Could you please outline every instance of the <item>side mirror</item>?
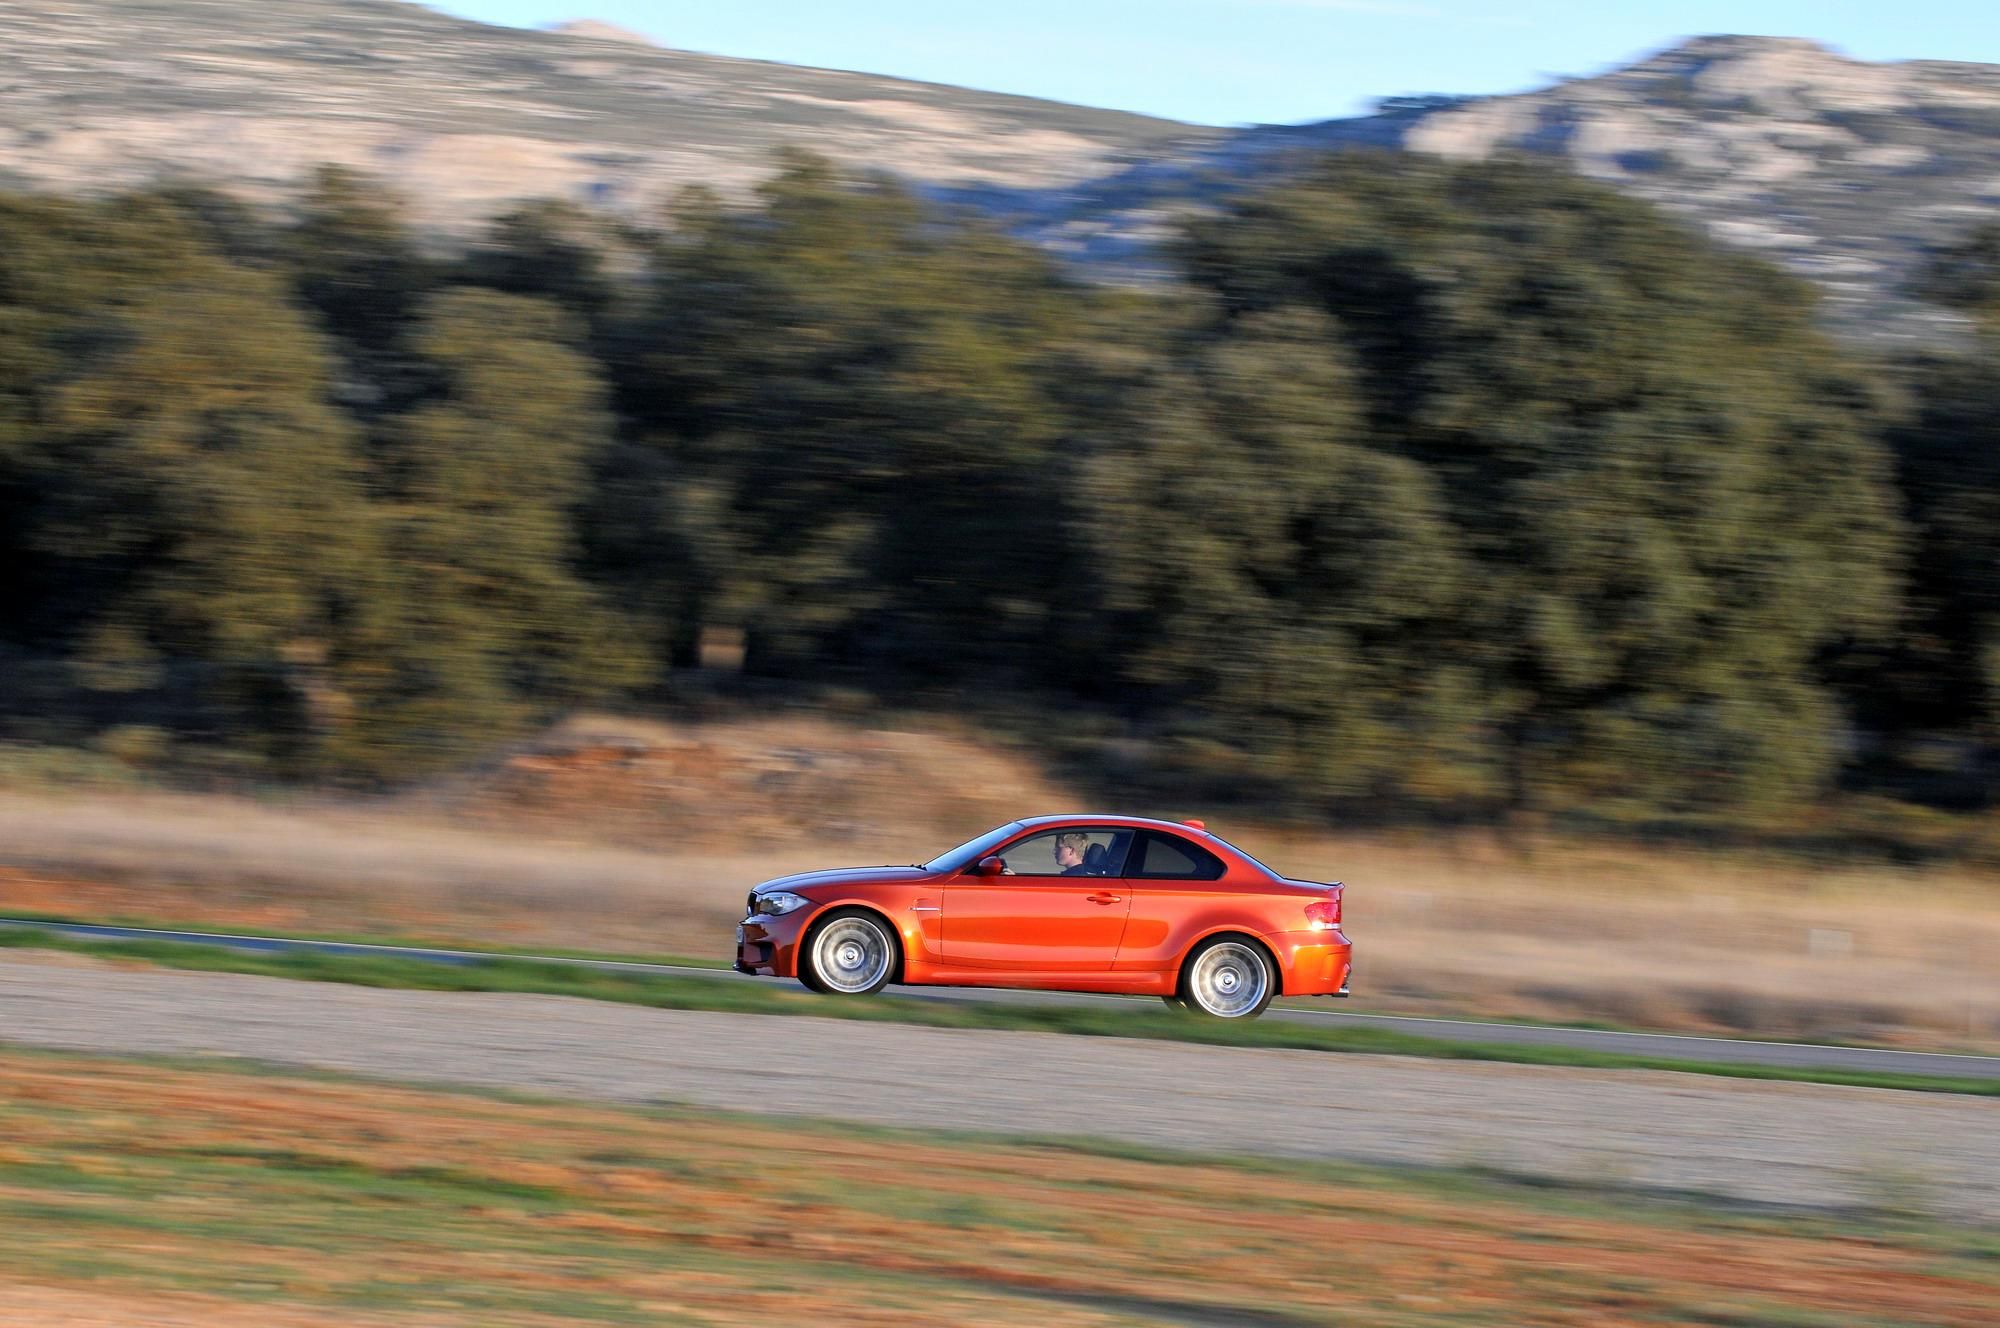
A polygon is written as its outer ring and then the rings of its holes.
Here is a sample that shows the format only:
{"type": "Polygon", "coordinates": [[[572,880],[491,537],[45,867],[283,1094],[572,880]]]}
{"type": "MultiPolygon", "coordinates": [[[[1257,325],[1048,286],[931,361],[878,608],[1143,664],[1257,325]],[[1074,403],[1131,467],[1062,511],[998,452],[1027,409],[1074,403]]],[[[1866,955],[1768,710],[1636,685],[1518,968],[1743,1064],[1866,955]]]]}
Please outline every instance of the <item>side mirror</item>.
{"type": "Polygon", "coordinates": [[[973,869],[973,875],[981,877],[992,877],[1002,875],[1005,870],[1005,860],[997,856],[987,856],[976,863],[973,869]]]}

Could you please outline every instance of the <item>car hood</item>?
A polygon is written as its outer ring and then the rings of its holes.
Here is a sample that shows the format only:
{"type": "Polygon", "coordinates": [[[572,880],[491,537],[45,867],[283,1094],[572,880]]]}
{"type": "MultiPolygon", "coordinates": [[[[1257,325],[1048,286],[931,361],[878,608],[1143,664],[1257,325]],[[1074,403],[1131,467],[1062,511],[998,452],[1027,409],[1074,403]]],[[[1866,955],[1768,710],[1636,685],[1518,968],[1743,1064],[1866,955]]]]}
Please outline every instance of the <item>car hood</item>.
{"type": "Polygon", "coordinates": [[[913,866],[871,866],[806,872],[772,879],[755,886],[754,894],[781,890],[795,891],[815,885],[832,884],[882,884],[920,881],[932,878],[935,874],[921,867],[913,866]]]}

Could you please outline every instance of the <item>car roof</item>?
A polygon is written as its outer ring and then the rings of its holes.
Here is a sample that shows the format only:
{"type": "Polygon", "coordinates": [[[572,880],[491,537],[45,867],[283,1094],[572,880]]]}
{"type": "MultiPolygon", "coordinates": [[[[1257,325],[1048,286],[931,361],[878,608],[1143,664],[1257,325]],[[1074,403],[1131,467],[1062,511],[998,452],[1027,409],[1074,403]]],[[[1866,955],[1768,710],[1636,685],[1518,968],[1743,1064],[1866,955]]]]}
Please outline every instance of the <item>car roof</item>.
{"type": "Polygon", "coordinates": [[[1199,828],[1183,822],[1116,814],[1069,813],[1018,818],[1017,824],[1030,828],[1069,824],[1082,824],[1161,829],[1186,834],[1208,835],[1205,827],[1199,828]]]}
{"type": "Polygon", "coordinates": [[[1169,821],[1160,819],[1116,814],[1072,813],[1023,817],[1014,822],[1025,830],[1066,826],[1102,826],[1156,830],[1203,839],[1224,856],[1278,880],[1286,879],[1209,830],[1201,822],[1169,821]]]}

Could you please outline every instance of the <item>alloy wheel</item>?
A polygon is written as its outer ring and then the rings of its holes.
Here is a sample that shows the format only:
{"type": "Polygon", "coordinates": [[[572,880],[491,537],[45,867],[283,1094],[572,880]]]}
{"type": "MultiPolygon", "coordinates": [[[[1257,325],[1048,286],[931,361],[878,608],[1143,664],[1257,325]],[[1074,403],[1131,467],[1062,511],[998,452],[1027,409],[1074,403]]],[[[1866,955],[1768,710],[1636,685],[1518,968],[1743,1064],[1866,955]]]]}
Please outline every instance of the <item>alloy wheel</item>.
{"type": "Polygon", "coordinates": [[[820,931],[812,946],[812,968],[817,979],[828,991],[841,994],[863,994],[878,988],[887,978],[893,959],[890,942],[880,925],[860,916],[836,918],[820,931]]]}
{"type": "Polygon", "coordinates": [[[1242,1018],[1259,1013],[1270,998],[1272,981],[1269,964],[1261,954],[1248,944],[1234,941],[1224,941],[1205,948],[1194,960],[1187,977],[1186,997],[1195,1009],[1218,1018],[1242,1018]]]}

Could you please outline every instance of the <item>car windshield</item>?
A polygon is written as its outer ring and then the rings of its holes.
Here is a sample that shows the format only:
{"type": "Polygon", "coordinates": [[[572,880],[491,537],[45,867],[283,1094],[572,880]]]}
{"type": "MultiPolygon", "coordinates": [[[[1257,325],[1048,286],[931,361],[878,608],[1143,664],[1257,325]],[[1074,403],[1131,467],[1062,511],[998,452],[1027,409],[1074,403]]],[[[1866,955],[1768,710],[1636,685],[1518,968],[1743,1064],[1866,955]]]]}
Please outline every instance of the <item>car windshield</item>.
{"type": "Polygon", "coordinates": [[[1014,822],[1001,826],[955,848],[923,865],[924,869],[933,872],[948,872],[961,870],[985,856],[1023,828],[1020,823],[1014,822]]]}

